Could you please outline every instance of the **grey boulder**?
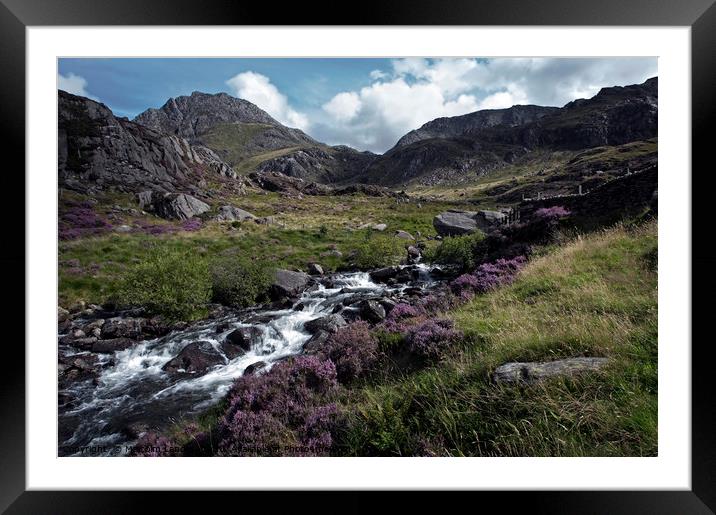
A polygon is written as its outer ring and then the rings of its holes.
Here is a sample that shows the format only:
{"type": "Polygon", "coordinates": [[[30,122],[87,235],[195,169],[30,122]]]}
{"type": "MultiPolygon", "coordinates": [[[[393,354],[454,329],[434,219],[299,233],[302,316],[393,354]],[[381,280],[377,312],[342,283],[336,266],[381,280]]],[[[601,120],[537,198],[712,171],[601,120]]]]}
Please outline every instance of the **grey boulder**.
{"type": "Polygon", "coordinates": [[[314,334],[320,331],[324,331],[328,333],[334,333],[347,324],[344,318],[339,314],[332,314],[312,320],[305,323],[304,327],[309,333],[314,334]]]}
{"type": "Polygon", "coordinates": [[[217,365],[225,363],[225,358],[209,341],[199,341],[188,344],[177,356],[166,363],[161,369],[171,374],[179,374],[183,373],[201,375],[207,372],[217,365]]]}
{"type": "Polygon", "coordinates": [[[219,207],[218,212],[215,218],[218,221],[243,221],[250,220],[254,221],[258,218],[256,216],[249,212],[233,206],[227,205],[219,207]]]}
{"type": "Polygon", "coordinates": [[[608,360],[607,358],[594,357],[578,357],[546,362],[515,362],[507,363],[496,368],[493,374],[493,380],[498,383],[530,383],[539,381],[554,376],[572,376],[580,373],[597,370],[604,366],[608,360]]]}
{"type": "Polygon", "coordinates": [[[275,273],[274,278],[269,290],[272,300],[277,300],[288,297],[294,297],[300,294],[307,287],[309,280],[309,276],[305,273],[286,270],[282,269],[278,269],[275,273]]]}
{"type": "Polygon", "coordinates": [[[202,201],[190,195],[182,193],[163,193],[155,191],[145,191],[138,194],[139,207],[144,210],[166,219],[186,220],[193,217],[201,214],[209,210],[210,206],[202,201]]]}

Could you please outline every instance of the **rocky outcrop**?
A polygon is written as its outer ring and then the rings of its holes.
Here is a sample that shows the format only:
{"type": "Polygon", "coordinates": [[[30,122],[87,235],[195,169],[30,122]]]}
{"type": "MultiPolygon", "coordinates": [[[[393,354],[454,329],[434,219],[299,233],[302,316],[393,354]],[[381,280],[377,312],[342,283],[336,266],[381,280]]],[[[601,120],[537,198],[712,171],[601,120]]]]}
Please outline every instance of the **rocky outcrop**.
{"type": "Polygon", "coordinates": [[[185,220],[201,214],[209,210],[210,206],[204,202],[190,195],[179,193],[165,193],[147,191],[137,194],[139,204],[141,209],[155,214],[160,217],[167,219],[185,220]]]}
{"type": "MultiPolygon", "coordinates": [[[[361,152],[346,146],[329,147],[322,145],[320,146],[303,147],[274,158],[268,159],[257,166],[256,171],[260,173],[281,173],[287,176],[303,179],[307,181],[331,184],[348,180],[354,177],[359,177],[365,169],[377,156],[370,152],[361,152]]],[[[351,194],[347,190],[346,192],[336,194],[351,194]]]]}
{"type": "Polygon", "coordinates": [[[555,107],[545,107],[533,105],[516,105],[509,108],[483,110],[459,116],[438,118],[426,123],[418,129],[408,132],[396,143],[396,147],[405,146],[419,141],[436,138],[456,138],[470,132],[497,126],[515,127],[536,121],[559,110],[555,107]]]}
{"type": "Polygon", "coordinates": [[[598,370],[608,363],[608,358],[590,357],[579,357],[546,362],[517,362],[507,363],[496,368],[493,374],[493,380],[498,383],[519,383],[524,382],[528,383],[535,382],[554,376],[571,376],[586,372],[598,370]]]}
{"type": "Polygon", "coordinates": [[[281,269],[277,269],[275,273],[274,278],[269,289],[269,294],[273,300],[279,300],[283,298],[288,298],[295,297],[305,290],[309,282],[310,276],[303,272],[298,272],[281,269]]]}
{"type": "Polygon", "coordinates": [[[108,189],[116,191],[135,193],[145,190],[164,192],[191,191],[199,189],[198,185],[205,173],[215,174],[219,170],[225,170],[216,156],[207,162],[203,160],[206,153],[198,151],[181,136],[167,134],[115,116],[105,105],[86,98],[58,91],[58,170],[60,187],[88,194],[108,189]]]}

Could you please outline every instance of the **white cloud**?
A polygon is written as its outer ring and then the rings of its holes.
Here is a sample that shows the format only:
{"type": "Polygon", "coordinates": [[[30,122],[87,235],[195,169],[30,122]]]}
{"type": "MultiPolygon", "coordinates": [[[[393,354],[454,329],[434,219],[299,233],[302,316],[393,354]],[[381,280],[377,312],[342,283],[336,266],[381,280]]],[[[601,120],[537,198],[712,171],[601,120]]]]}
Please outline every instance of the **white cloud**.
{"type": "Polygon", "coordinates": [[[458,115],[477,110],[477,101],[473,95],[462,94],[452,98],[446,97],[444,89],[440,85],[426,81],[409,83],[401,76],[389,81],[376,81],[356,92],[341,92],[324,105],[323,109],[329,116],[314,128],[314,137],[333,143],[344,143],[362,149],[367,149],[381,153],[391,146],[405,133],[437,117],[458,115]]]}
{"type": "Polygon", "coordinates": [[[528,103],[528,98],[526,92],[520,87],[513,84],[508,84],[505,90],[494,93],[484,98],[479,104],[479,109],[498,109],[507,108],[516,105],[528,103]]]}
{"type": "Polygon", "coordinates": [[[323,109],[335,119],[339,121],[349,121],[356,116],[361,106],[361,100],[358,94],[354,92],[343,92],[336,95],[328,102],[323,105],[323,109]]]}
{"type": "Polygon", "coordinates": [[[379,152],[389,149],[402,135],[437,117],[454,116],[482,109],[494,109],[510,107],[517,104],[530,104],[561,106],[577,98],[587,98],[596,94],[602,87],[639,83],[657,74],[656,58],[548,58],[440,59],[407,58],[393,60],[391,74],[376,70],[370,72],[371,84],[359,90],[342,92],[330,99],[318,114],[311,134],[317,139],[336,144],[340,143],[379,152]]]}
{"type": "Polygon", "coordinates": [[[65,91],[72,94],[82,96],[96,101],[100,100],[86,91],[87,84],[87,79],[70,72],[65,76],[61,74],[58,74],[58,89],[65,91]]]}
{"type": "Polygon", "coordinates": [[[225,82],[231,87],[235,96],[249,101],[255,104],[280,122],[291,127],[295,127],[305,130],[310,126],[309,120],[306,115],[295,110],[289,105],[287,97],[280,92],[276,86],[271,83],[269,78],[261,74],[251,71],[238,74],[225,82]]]}

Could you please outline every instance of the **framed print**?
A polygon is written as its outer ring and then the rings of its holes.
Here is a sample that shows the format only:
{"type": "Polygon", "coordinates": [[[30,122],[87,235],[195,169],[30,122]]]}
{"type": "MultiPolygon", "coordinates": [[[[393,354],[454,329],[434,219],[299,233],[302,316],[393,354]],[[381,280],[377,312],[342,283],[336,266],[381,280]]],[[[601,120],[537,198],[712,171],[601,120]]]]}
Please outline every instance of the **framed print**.
{"type": "Polygon", "coordinates": [[[548,2],[537,9],[520,3],[454,2],[449,9],[414,3],[360,9],[351,20],[316,19],[303,9],[178,2],[2,2],[2,84],[9,230],[16,239],[5,252],[7,270],[25,270],[22,300],[10,302],[4,396],[2,507],[10,513],[128,511],[141,501],[138,490],[210,491],[171,498],[183,507],[224,490],[350,490],[351,503],[380,502],[370,490],[460,490],[494,498],[520,491],[517,503],[536,512],[710,513],[716,504],[708,339],[694,331],[711,303],[691,294],[713,286],[704,241],[709,175],[705,170],[711,150],[705,131],[714,113],[712,58],[716,10],[710,1],[690,1],[677,7],[659,2],[548,2]]]}

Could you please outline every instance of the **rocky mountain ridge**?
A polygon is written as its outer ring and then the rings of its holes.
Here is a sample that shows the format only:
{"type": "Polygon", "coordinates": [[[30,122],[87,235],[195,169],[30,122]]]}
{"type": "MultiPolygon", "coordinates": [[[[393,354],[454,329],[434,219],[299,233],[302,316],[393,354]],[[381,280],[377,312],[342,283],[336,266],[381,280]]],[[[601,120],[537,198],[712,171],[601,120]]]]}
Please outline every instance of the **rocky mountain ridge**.
{"type": "Polygon", "coordinates": [[[477,112],[457,117],[437,119],[410,133],[399,140],[398,144],[368,166],[361,181],[392,186],[412,183],[429,184],[440,184],[462,179],[476,179],[493,171],[518,162],[536,150],[579,150],[602,146],[613,146],[657,137],[658,133],[658,79],[654,77],[638,85],[603,88],[592,98],[575,100],[560,108],[541,108],[537,106],[515,106],[505,110],[477,112]]]}
{"type": "MultiPolygon", "coordinates": [[[[229,178],[235,176],[232,170],[210,149],[197,145],[193,145],[180,136],[163,133],[114,115],[105,105],[86,98],[58,91],[58,174],[60,187],[88,194],[104,190],[133,193],[145,190],[161,192],[184,192],[196,194],[201,191],[208,176],[229,178]]],[[[232,182],[237,189],[243,187],[240,180],[232,182]]]]}

